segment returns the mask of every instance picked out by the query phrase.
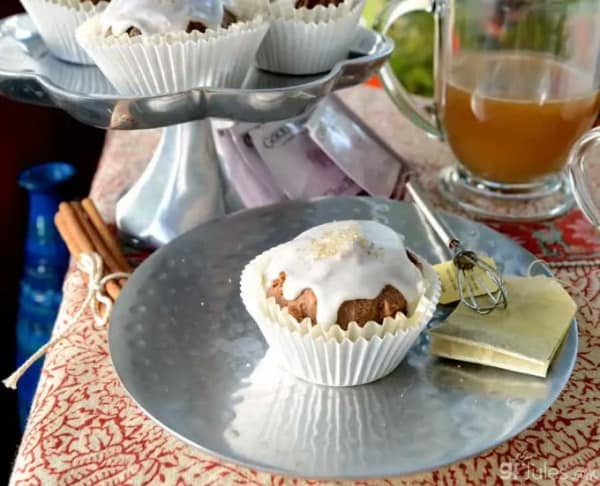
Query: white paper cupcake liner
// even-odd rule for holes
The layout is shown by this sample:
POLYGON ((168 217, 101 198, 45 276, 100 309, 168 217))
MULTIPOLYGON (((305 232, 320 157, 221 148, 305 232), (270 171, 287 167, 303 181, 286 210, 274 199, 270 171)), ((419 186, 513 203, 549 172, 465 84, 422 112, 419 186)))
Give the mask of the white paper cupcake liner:
POLYGON ((266 296, 263 279, 265 265, 269 257, 269 251, 252 260, 243 271, 241 279, 241 296, 246 308, 258 325, 268 344, 278 356, 283 365, 293 374, 309 382, 331 386, 352 386, 368 383, 384 377, 397 367, 432 317, 439 299, 441 287, 435 270, 422 259, 426 290, 412 316, 408 318, 400 314, 394 319, 389 318, 382 323, 369 322, 362 328, 352 323, 346 331, 336 325, 326 330, 318 326, 311 326, 308 319, 299 323, 266 296))
POLYGON ((76 38, 104 74, 121 94, 129 96, 149 96, 180 92, 199 87, 240 88, 255 57, 257 49, 268 29, 268 25, 260 16, 248 22, 239 22, 226 29, 209 30, 203 34, 199 32, 130 37, 126 34, 116 37, 105 37, 101 35, 99 19, 95 18, 89 20, 78 29, 76 38))
POLYGON ((364 2, 353 3, 348 0, 336 7, 332 5, 327 7, 319 6, 312 9, 294 9, 292 4, 281 2, 273 4, 269 7, 270 28, 257 54, 257 64, 262 69, 274 72, 297 75, 316 74, 330 70, 336 63, 346 58, 357 30, 364 2))
POLYGON ((95 6, 90 0, 82 3, 77 0, 20 0, 29 15, 49 50, 57 57, 66 61, 79 64, 94 65, 93 61, 79 45, 76 39, 76 30, 84 22, 103 11, 107 6, 108 2, 100 2, 95 6))

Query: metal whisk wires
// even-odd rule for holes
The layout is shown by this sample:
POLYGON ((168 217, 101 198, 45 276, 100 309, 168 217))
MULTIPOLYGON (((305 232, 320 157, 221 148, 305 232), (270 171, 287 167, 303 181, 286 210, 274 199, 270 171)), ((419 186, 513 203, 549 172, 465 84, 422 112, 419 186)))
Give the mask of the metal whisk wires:
POLYGON ((457 284, 460 300, 467 307, 482 315, 490 314, 494 309, 507 307, 507 300, 506 291, 503 279, 499 271, 483 259, 475 251, 463 248, 461 243, 444 225, 435 215, 429 202, 413 181, 409 181, 406 186, 407 190, 416 206, 439 238, 448 248, 452 252, 454 264, 457 270, 457 284), (486 293, 483 294, 475 290, 474 283, 486 293))

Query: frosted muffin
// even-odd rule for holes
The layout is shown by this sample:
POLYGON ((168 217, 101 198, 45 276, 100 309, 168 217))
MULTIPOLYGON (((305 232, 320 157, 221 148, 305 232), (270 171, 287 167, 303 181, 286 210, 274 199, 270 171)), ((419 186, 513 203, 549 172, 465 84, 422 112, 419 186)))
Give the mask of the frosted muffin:
POLYGON ((77 30, 77 40, 122 95, 148 96, 180 92, 199 87, 237 88, 241 86, 268 27, 260 16, 249 19, 238 14, 233 7, 227 7, 219 0, 114 0, 102 14, 89 20, 77 30))
POLYGON ((73 63, 88 65, 95 64, 92 60, 80 46, 76 39, 76 30, 81 24, 105 10, 111 0, 20 0, 51 53, 61 59, 73 63))
POLYGON ((286 308, 289 314, 299 321, 309 318, 313 325, 317 323, 325 324, 333 322, 345 330, 353 321, 361 328, 371 321, 382 322, 386 318, 393 318, 400 312, 406 316, 412 313, 423 291, 422 265, 416 256, 404 250, 399 235, 388 228, 373 221, 335 223, 317 227, 278 249, 266 272, 266 278, 272 282, 267 290, 267 298, 273 297, 278 306, 286 308), (311 267, 312 280, 306 273, 307 266, 311 267), (348 296, 347 300, 341 301, 336 294, 348 296), (346 286, 352 289, 343 293, 338 290, 346 286), (325 280, 320 277, 327 274, 325 280))
POLYGON ((338 62, 346 58, 356 34, 364 4, 364 0, 276 0, 270 3, 260 0, 250 1, 250 5, 254 4, 256 9, 265 13, 270 23, 270 28, 257 54, 257 64, 262 69, 274 72, 295 75, 309 75, 328 71, 338 62))
POLYGON ((431 317, 439 296, 439 284, 435 270, 421 258, 408 252, 404 246, 403 237, 388 227, 372 221, 341 221, 315 227, 289 242, 269 250, 250 262, 243 272, 241 287, 244 304, 261 329, 269 345, 278 352, 284 365, 297 376, 316 383, 332 385, 355 385, 375 380, 391 372, 399 363, 431 317))

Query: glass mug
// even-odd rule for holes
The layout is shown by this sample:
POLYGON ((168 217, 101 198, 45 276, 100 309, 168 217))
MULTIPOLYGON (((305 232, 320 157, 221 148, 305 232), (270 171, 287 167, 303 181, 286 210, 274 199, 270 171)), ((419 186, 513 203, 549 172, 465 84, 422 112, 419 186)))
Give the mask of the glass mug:
POLYGON ((579 206, 588 219, 596 228, 600 229, 600 152, 591 155, 596 159, 596 167, 592 167, 587 161, 587 157, 594 148, 598 148, 600 141, 600 128, 596 128, 586 133, 576 144, 571 151, 569 159, 569 174, 574 193, 579 206))
POLYGON ((476 216, 511 221, 539 220, 557 216, 573 206, 573 198, 565 168, 569 154, 578 139, 593 126, 600 108, 600 0, 391 0, 380 16, 377 29, 385 34, 394 22, 410 12, 425 11, 433 13, 435 26, 434 67, 435 103, 432 115, 421 109, 402 86, 387 63, 380 72, 381 80, 392 99, 407 118, 431 135, 447 142, 457 161, 454 166, 445 168, 440 175, 439 188, 444 198, 476 216))

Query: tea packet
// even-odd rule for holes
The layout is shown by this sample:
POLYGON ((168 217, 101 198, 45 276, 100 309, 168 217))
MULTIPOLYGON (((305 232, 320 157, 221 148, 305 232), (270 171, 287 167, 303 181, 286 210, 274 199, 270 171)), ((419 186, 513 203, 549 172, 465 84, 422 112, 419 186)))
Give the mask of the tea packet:
POLYGON ((541 377, 547 376, 548 369, 569 328, 576 311, 576 304, 558 281, 545 276, 525 277, 510 276, 505 278, 508 301, 507 309, 497 309, 485 316, 481 316, 461 303, 443 323, 429 331, 430 341, 430 352, 437 356, 500 368, 541 377))
POLYGON ((291 199, 304 199, 332 195, 357 195, 368 194, 373 196, 394 197, 409 173, 408 164, 338 98, 333 95, 324 99, 310 115, 266 124, 240 123, 216 129, 216 144, 226 172, 234 177, 229 178, 240 199, 248 207, 291 199), (259 194, 262 187, 265 195, 259 194))
POLYGON ((256 149, 252 140, 248 133, 245 124, 239 124, 232 127, 228 134, 239 152, 242 156, 242 161, 249 171, 253 173, 255 178, 261 181, 263 185, 269 188, 273 201, 281 201, 286 199, 285 195, 282 190, 278 187, 270 171, 256 149))
POLYGON ((270 173, 262 167, 260 158, 250 150, 240 150, 239 146, 229 130, 218 130, 215 137, 217 150, 223 163, 223 170, 227 176, 228 180, 232 181, 233 187, 225 189, 225 196, 229 207, 257 207, 276 203, 285 200, 285 196, 274 183, 269 182, 270 173))
POLYGON ((297 119, 279 123, 271 123, 255 126, 247 132, 252 141, 253 145, 278 186, 289 199, 307 199, 323 196, 356 195, 362 192, 362 188, 337 166, 335 162, 316 145, 304 125, 305 119, 297 119))
POLYGON ((391 197, 398 183, 401 173, 406 170, 405 165, 396 153, 367 125, 335 95, 330 95, 326 102, 321 103, 306 123, 306 127, 311 138, 322 150, 329 157, 334 160, 337 166, 371 196, 391 197))

